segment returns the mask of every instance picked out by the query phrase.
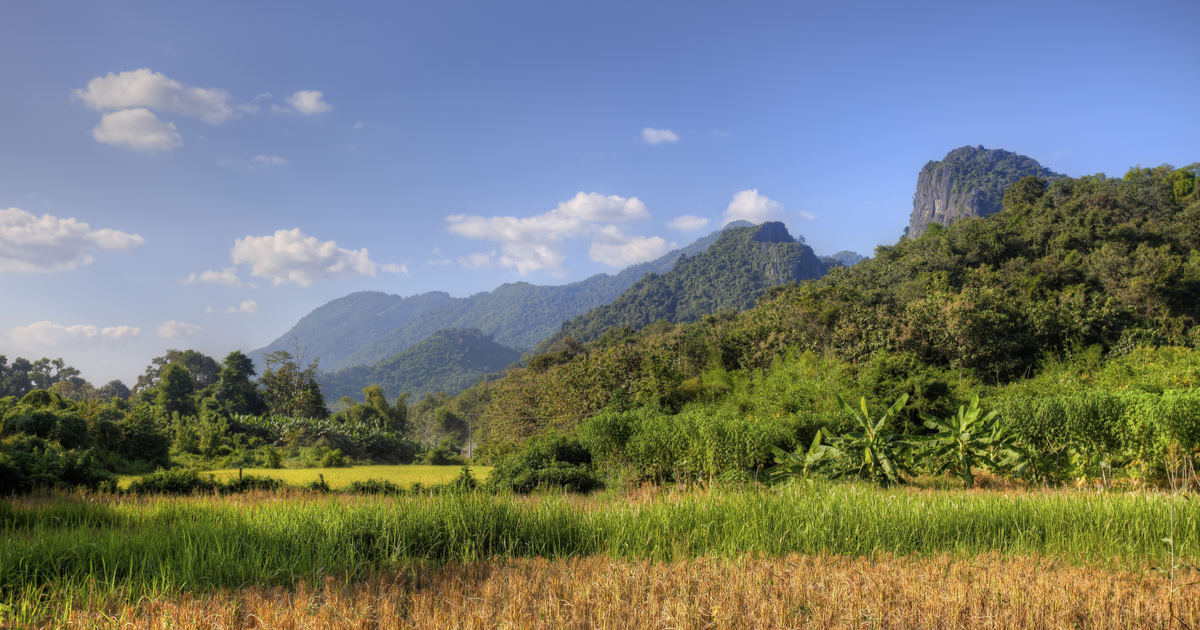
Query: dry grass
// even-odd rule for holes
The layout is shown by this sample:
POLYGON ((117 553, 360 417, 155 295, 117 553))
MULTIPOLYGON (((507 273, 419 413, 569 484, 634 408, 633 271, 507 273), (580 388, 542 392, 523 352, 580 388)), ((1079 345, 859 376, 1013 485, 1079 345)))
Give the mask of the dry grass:
POLYGON ((559 560, 515 559, 448 565, 418 564, 399 574, 379 575, 348 585, 332 579, 317 587, 302 585, 296 591, 260 587, 139 602, 135 605, 101 603, 54 624, 55 628, 247 629, 540 628, 823 628, 1149 628, 1200 627, 1200 593, 1188 586, 1174 597, 1175 622, 1168 618, 1170 583, 1160 575, 1111 572, 1034 558, 990 554, 968 559, 877 556, 873 558, 790 556, 783 558, 700 559, 668 563, 591 558, 559 560))

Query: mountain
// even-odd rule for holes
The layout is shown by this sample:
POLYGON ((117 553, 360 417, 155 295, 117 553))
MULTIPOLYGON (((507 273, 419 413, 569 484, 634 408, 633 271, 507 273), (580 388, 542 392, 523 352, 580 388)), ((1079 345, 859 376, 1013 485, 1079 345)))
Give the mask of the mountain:
MULTIPOLYGON (((528 350, 560 329, 564 321, 615 299, 647 274, 661 274, 669 272, 681 257, 700 255, 717 241, 723 230, 717 230, 682 249, 673 251, 655 260, 631 266, 614 276, 599 274, 578 282, 556 286, 540 286, 523 282, 503 284, 494 291, 481 293, 449 303, 414 317, 406 323, 353 353, 342 365, 371 365, 416 344, 437 330, 448 327, 461 328, 472 327, 494 336, 496 342, 511 348, 528 350)), ((735 221, 722 228, 753 226, 747 221, 735 221)))
POLYGON ((836 261, 847 267, 851 266, 869 258, 850 251, 844 250, 828 256, 820 256, 822 262, 828 261, 836 261))
POLYGON ((380 292, 365 291, 351 294, 322 305, 305 316, 290 330, 263 348, 247 353, 261 373, 265 365, 263 358, 266 354, 280 350, 295 354, 295 342, 300 342, 306 362, 319 357, 323 369, 336 369, 344 365, 347 358, 357 349, 373 342, 418 315, 445 305, 455 299, 445 292, 430 292, 405 298, 380 292))
POLYGON ((660 320, 682 323, 697 321, 705 315, 728 310, 742 311, 751 308, 762 292, 775 285, 821 277, 826 269, 810 248, 792 237, 782 222, 766 222, 759 226, 729 228, 720 233, 716 243, 705 252, 692 256, 681 256, 671 271, 663 274, 648 274, 610 304, 597 307, 565 324, 556 338, 566 336, 585 342, 596 340, 610 328, 627 326, 635 330, 660 320))
MULTIPOLYGON (((464 298, 454 298, 443 292, 432 292, 404 298, 379 292, 359 292, 331 301, 308 314, 289 331, 265 347, 248 353, 260 371, 264 368, 264 355, 279 350, 293 351, 294 342, 299 341, 305 351, 306 360, 319 357, 322 370, 333 371, 356 365, 373 365, 414 345, 442 328, 476 328, 495 337, 496 342, 512 348, 528 349, 561 328, 563 321, 615 299, 647 273, 667 273, 681 256, 693 256, 703 252, 719 238, 719 229, 679 250, 674 250, 655 260, 631 266, 612 276, 601 273, 571 284, 555 286, 540 286, 523 282, 507 283, 490 292, 483 292, 464 298)), ((753 225, 744 221, 735 221, 724 227, 741 227, 753 225)))
POLYGON ((930 224, 948 226, 957 218, 986 216, 1001 211, 1004 189, 1023 177, 1031 175, 1050 180, 1062 177, 1039 164, 1036 160, 1001 149, 987 150, 981 145, 977 147, 962 147, 951 151, 940 161, 930 161, 921 169, 913 202, 913 210, 906 233, 909 238, 916 238, 922 235, 930 224))
POLYGON ((441 391, 453 394, 473 384, 483 375, 497 372, 520 359, 520 352, 496 343, 492 337, 475 328, 439 330, 417 344, 373 366, 360 365, 343 369, 335 373, 322 373, 318 380, 326 400, 331 403, 346 395, 361 400, 361 389, 372 384, 380 384, 389 398, 408 391, 415 401, 426 394, 441 391))

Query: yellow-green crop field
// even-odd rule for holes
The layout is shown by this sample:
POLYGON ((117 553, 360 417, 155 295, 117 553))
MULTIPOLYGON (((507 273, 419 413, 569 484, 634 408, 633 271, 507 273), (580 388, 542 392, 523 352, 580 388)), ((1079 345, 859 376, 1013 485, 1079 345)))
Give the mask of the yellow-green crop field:
MULTIPOLYGON (((299 486, 318 480, 318 475, 323 475, 325 482, 333 489, 343 488, 355 481, 365 481, 369 479, 385 480, 408 490, 414 482, 426 486, 448 483, 460 474, 461 467, 422 465, 373 465, 341 468, 267 469, 242 469, 241 474, 270 477, 282 480, 290 485, 299 486)), ((236 479, 240 473, 238 469, 204 471, 222 481, 236 479)), ((477 480, 482 481, 490 474, 492 467, 471 465, 470 470, 477 480)), ((120 480, 120 486, 125 489, 137 476, 123 476, 120 480)))

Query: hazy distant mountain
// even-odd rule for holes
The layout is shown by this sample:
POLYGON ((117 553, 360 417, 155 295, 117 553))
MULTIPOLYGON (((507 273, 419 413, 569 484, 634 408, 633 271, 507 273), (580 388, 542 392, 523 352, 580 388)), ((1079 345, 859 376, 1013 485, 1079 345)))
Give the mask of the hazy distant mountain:
POLYGON ((851 251, 844 250, 831 255, 820 257, 823 262, 831 262, 835 261, 847 267, 852 266, 868 258, 851 251))
POLYGON ((560 333, 585 342, 597 339, 611 328, 627 326, 635 330, 660 320, 682 323, 696 321, 706 315, 725 310, 745 310, 753 306, 757 297, 768 288, 783 283, 820 277, 825 272, 821 262, 808 246, 792 237, 782 222, 767 222, 759 226, 739 227, 723 231, 714 245, 704 252, 690 257, 681 257, 670 272, 645 276, 612 303, 597 307, 566 324, 560 333))
POLYGON ((414 402, 427 393, 442 391, 453 394, 475 383, 481 375, 495 373, 520 359, 521 353, 496 343, 490 336, 474 328, 440 330, 406 350, 372 366, 360 365, 343 369, 335 373, 322 373, 319 379, 321 389, 328 403, 333 403, 347 395, 362 401, 361 390, 372 383, 381 385, 389 399, 407 391, 414 402))
MULTIPOLYGON (((483 292, 464 298, 453 298, 443 292, 432 292, 407 298, 376 292, 359 292, 330 302, 311 312, 289 331, 264 348, 248 353, 261 371, 263 354, 281 349, 291 351, 295 338, 305 346, 308 360, 319 356, 321 370, 331 372, 353 365, 373 365, 411 347, 442 328, 476 328, 485 334, 492 335, 495 342, 511 348, 526 350, 560 329, 564 321, 615 299, 647 273, 667 273, 681 256, 693 256, 704 251, 719 238, 720 229, 679 250, 675 250, 655 260, 631 266, 615 275, 598 274, 578 282, 555 286, 533 285, 525 282, 507 283, 490 292, 483 292)), ((750 226, 749 222, 737 221, 725 227, 750 226)))
POLYGON ((319 357, 321 369, 332 370, 344 365, 347 358, 357 349, 371 343, 410 320, 414 316, 442 306, 455 299, 445 292, 432 292, 406 297, 371 291, 365 291, 351 294, 322 305, 305 316, 290 330, 265 347, 248 353, 260 372, 264 368, 263 355, 280 350, 295 354, 294 345, 297 340, 304 348, 306 362, 319 357))

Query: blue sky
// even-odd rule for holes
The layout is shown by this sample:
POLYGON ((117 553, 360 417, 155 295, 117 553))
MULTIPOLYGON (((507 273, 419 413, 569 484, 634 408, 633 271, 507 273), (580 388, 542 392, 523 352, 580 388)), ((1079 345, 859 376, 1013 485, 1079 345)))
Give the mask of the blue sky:
POLYGON ((705 3, 595 2, 263 3, 9 2, 0 7, 0 329, 0 355, 63 358, 98 385, 117 377, 129 382, 167 348, 195 348, 215 356, 264 346, 316 306, 356 290, 410 295, 438 289, 463 297, 513 280, 557 285, 654 257, 718 228, 727 218, 782 219, 821 255, 894 243, 907 225, 918 170, 963 144, 1017 151, 1060 173, 1121 175, 1132 165, 1185 164, 1200 160, 1199 4, 1193 1, 1129 3, 1043 2, 994 3, 705 3))

